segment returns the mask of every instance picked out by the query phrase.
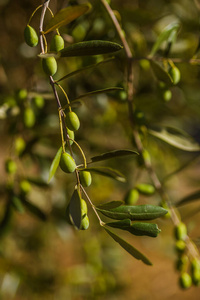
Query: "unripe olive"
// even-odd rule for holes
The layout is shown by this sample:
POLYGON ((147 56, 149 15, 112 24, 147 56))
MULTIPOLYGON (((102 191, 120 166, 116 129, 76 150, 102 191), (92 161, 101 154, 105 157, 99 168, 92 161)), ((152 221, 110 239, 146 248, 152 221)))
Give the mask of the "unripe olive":
POLYGON ((31 47, 35 47, 38 43, 38 36, 34 28, 29 25, 28 24, 25 28, 24 32, 24 36, 26 44, 30 46, 31 47))
POLYGON ((175 227, 174 231, 175 229, 175 236, 177 240, 185 240, 185 239, 187 235, 187 229, 186 225, 182 222, 181 222, 175 227))
POLYGON ((127 194, 125 198, 125 203, 128 205, 135 205, 137 202, 139 198, 139 193, 137 189, 131 189, 127 194))
POLYGON ((63 171, 67 173, 71 173, 75 171, 76 167, 76 164, 74 160, 71 155, 65 152, 66 153, 62 153, 61 156, 60 162, 60 166, 63 171))
POLYGON ((28 194, 30 192, 31 188, 31 184, 26 180, 22 180, 20 183, 20 190, 22 194, 28 194))
POLYGON ((56 59, 52 56, 45 58, 42 59, 42 63, 43 69, 44 71, 47 75, 52 76, 57 72, 57 64, 56 59))
POLYGON ((176 268, 177 270, 182 272, 187 266, 189 261, 189 260, 188 256, 184 254, 185 255, 181 255, 181 257, 177 260, 176 264, 176 268))
POLYGON ((62 37, 63 36, 58 35, 54 35, 54 36, 51 41, 50 47, 50 51, 58 52, 64 48, 64 41, 62 37))
POLYGON ((200 260, 196 258, 192 260, 191 263, 191 264, 192 280, 194 284, 198 286, 199 284, 200 286, 200 260))
POLYGON ((177 240, 175 246, 175 250, 176 248, 177 252, 181 253, 184 252, 185 248, 186 248, 186 244, 185 243, 183 240, 177 240))
POLYGON ((172 92, 170 90, 167 90, 163 91, 163 92, 162 96, 165 101, 167 102, 171 100, 172 96, 172 92))
POLYGON ((75 112, 69 111, 71 112, 66 113, 66 122, 67 126, 70 130, 74 131, 78 130, 80 126, 80 122, 78 117, 75 112))
POLYGON ((190 275, 186 272, 183 272, 181 275, 181 276, 179 280, 180 286, 185 289, 189 288, 192 284, 192 279, 190 275))
POLYGON ((88 171, 80 171, 79 173, 80 177, 80 181, 83 186, 86 187, 90 186, 92 181, 91 173, 88 171))
POLYGON ((21 155, 21 154, 24 150, 26 146, 26 144, 23 138, 19 136, 19 138, 18 136, 15 140, 15 151, 17 155, 21 155))
POLYGON ((138 184, 136 187, 139 192, 140 193, 146 195, 150 195, 154 194, 155 190, 154 186, 150 184, 145 184, 141 183, 143 184, 138 184))
POLYGON ((68 128, 67 127, 67 132, 69 136, 72 140, 69 140, 70 145, 74 144, 73 143, 74 137, 74 131, 73 131, 68 128))
POLYGON ((17 169, 17 165, 16 165, 15 161, 14 161, 11 159, 7 159, 5 163, 5 169, 8 174, 13 174, 15 173, 17 169))
POLYGON ((89 219, 87 215, 85 215, 83 219, 81 221, 81 225, 80 229, 83 230, 84 230, 88 229, 89 225, 89 219))
POLYGON ((26 109, 25 107, 24 114, 24 123, 27 128, 30 128, 34 126, 36 119, 35 121, 35 116, 34 112, 31 107, 27 107, 26 109))
POLYGON ((19 91, 18 89, 17 95, 17 99, 21 101, 25 100, 27 98, 28 94, 27 90, 25 89, 20 89, 19 91))
POLYGON ((43 108, 43 107, 45 103, 44 98, 43 97, 38 95, 39 96, 34 97, 34 99, 33 99, 35 103, 35 105, 39 108, 43 108))
POLYGON ((169 74, 171 77, 174 85, 175 85, 180 81, 181 75, 179 69, 175 66, 171 68, 170 67, 169 74))
POLYGON ((87 208, 87 204, 85 200, 83 199, 82 198, 80 203, 81 209, 81 213, 83 217, 85 214, 87 214, 88 209, 87 208))

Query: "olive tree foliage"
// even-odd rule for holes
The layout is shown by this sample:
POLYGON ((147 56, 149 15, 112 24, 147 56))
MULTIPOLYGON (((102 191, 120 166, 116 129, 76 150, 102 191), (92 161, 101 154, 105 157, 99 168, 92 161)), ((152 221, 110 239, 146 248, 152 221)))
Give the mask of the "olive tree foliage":
MULTIPOLYGON (((18 213, 25 214, 29 211, 47 223, 50 217, 65 222, 75 230, 83 231, 93 226, 95 215, 99 225, 99 230, 103 229, 106 234, 136 259, 140 260, 147 265, 153 264, 146 253, 144 254, 134 247, 134 236, 146 236, 155 238, 161 233, 155 219, 160 218, 171 219, 174 227, 175 246, 177 255, 177 266, 180 276, 180 285, 184 288, 189 288, 192 284, 200 285, 200 264, 198 248, 188 232, 187 226, 179 211, 179 206, 188 205, 192 201, 199 200, 200 192, 198 188, 181 198, 174 196, 167 182, 177 177, 199 158, 200 145, 191 134, 200 111, 194 113, 194 125, 190 118, 195 107, 186 102, 185 98, 190 97, 191 86, 183 87, 187 81, 185 66, 195 68, 199 65, 198 52, 199 48, 180 50, 183 37, 179 38, 185 25, 181 18, 162 18, 156 32, 146 29, 146 41, 139 29, 140 24, 151 23, 153 28, 153 17, 146 11, 136 9, 131 20, 127 11, 128 21, 114 8, 118 1, 99 0, 94 3, 71 1, 56 11, 54 1, 46 0, 35 9, 25 25, 24 38, 27 45, 38 49, 35 58, 38 70, 37 84, 29 89, 25 87, 17 91, 14 98, 7 98, 1 107, 1 117, 10 123, 9 131, 13 134, 12 149, 5 162, 7 180, 0 190, 5 200, 1 221, 1 231, 3 235, 11 220, 18 213), (50 209, 41 208, 38 203, 30 200, 33 189, 46 190, 48 199, 56 186, 66 190, 66 197, 60 213, 53 204, 50 209), (108 180, 114 180, 122 192, 120 198, 111 190, 105 192, 108 180), (131 244, 124 237, 124 230, 133 236, 131 244), (190 132, 184 129, 190 124, 190 132), (45 81, 45 90, 41 87, 45 81), (104 138, 111 142, 106 144, 104 138)), ((176 190, 182 190, 181 183, 177 183, 176 190)))

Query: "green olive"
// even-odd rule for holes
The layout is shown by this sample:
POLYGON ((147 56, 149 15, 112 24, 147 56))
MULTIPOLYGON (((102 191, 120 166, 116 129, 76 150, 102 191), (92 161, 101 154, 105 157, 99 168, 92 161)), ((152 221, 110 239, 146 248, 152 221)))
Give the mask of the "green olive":
POLYGON ((69 136, 69 138, 72 140, 69 140, 70 145, 74 144, 73 143, 74 137, 74 131, 70 130, 71 129, 67 128, 67 132, 69 136))
POLYGON ((187 235, 187 229, 186 225, 182 222, 180 222, 175 228, 175 236, 177 240, 185 240, 185 239, 187 235))
POLYGON ((44 71, 47 75, 52 76, 57 72, 57 64, 56 59, 52 56, 45 58, 42 59, 42 63, 43 69, 44 71))
POLYGON ((24 32, 24 36, 26 44, 30 46, 31 47, 35 47, 38 43, 38 36, 34 28, 29 25, 28 24, 25 28, 24 32))
POLYGON ((71 155, 65 152, 61 154, 60 165, 61 169, 66 173, 70 173, 74 172, 76 168, 76 164, 74 160, 71 155))
POLYGON ((125 203, 128 205, 135 205, 137 202, 139 198, 139 193, 137 189, 130 189, 125 198, 125 203))
POLYGON ((20 183, 20 190, 22 194, 28 194, 30 192, 31 188, 31 184, 26 180, 22 180, 20 183))
POLYGON ((171 76, 174 86, 175 85, 180 81, 181 75, 179 70, 176 66, 172 66, 174 67, 171 67, 169 71, 169 75, 171 76))
POLYGON ((19 136, 19 138, 18 136, 15 140, 15 151, 17 155, 21 155, 23 152, 26 146, 26 144, 23 138, 19 136))
POLYGON ((43 97, 38 95, 39 96, 35 96, 34 99, 33 99, 36 106, 36 107, 41 108, 43 108, 45 103, 44 98, 43 97))
POLYGON ((185 289, 189 288, 192 284, 192 279, 190 275, 186 272, 183 272, 181 275, 179 282, 181 287, 185 289))
POLYGON ((80 122, 78 117, 75 112, 69 111, 71 112, 66 113, 66 123, 68 128, 73 131, 77 131, 78 130, 80 126, 80 122))
POLYGON ((184 241, 182 240, 177 240, 175 246, 176 251, 180 253, 183 253, 186 247, 186 245, 184 241))
POLYGON ((79 173, 80 177, 80 181, 83 186, 86 187, 90 186, 92 181, 91 173, 88 171, 80 171, 79 173))
POLYGON ((64 48, 64 41, 62 37, 63 36, 58 35, 54 35, 54 36, 51 41, 50 47, 50 51, 58 52, 64 48))
POLYGON ((140 193, 146 195, 151 195, 155 193, 155 189, 153 185, 149 184, 148 184, 140 183, 142 184, 138 184, 136 187, 139 192, 140 193))
POLYGON ((166 101, 167 102, 171 100, 172 96, 172 92, 171 91, 167 89, 168 90, 164 90, 162 96, 165 102, 166 101))
POLYGON ((83 199, 82 198, 80 203, 81 209, 81 213, 83 217, 85 214, 87 214, 88 209, 87 208, 87 204, 85 200, 83 199))
POLYGON ((31 107, 27 107, 24 111, 24 123, 27 128, 30 128, 34 126, 36 119, 35 121, 35 116, 34 112, 31 107))
POLYGON ((195 285, 199 286, 200 284, 200 260, 198 258, 194 258, 191 262, 191 266, 192 280, 194 284, 195 285))
POLYGON ((176 263, 176 268, 177 270, 182 272, 187 266, 189 261, 189 259, 187 255, 183 254, 184 255, 181 255, 178 259, 176 263))
POLYGON ((5 163, 5 169, 8 174, 14 174, 17 170, 17 166, 15 162, 16 161, 14 161, 11 159, 7 159, 5 163))
POLYGON ((83 230, 84 230, 88 229, 89 225, 89 219, 87 215, 85 215, 83 219, 81 221, 81 225, 80 229, 83 230))

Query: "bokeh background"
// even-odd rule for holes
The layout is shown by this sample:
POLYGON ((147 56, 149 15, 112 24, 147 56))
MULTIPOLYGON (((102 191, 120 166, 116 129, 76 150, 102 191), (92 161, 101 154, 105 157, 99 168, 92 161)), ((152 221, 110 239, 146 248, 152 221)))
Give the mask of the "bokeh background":
MULTIPOLYGON (((164 218, 157 221, 162 232, 156 239, 145 237, 138 237, 122 234, 128 241, 146 255, 153 262, 153 266, 149 267, 134 259, 122 249, 101 229, 93 211, 89 209, 90 226, 88 230, 77 232, 66 221, 65 209, 74 190, 75 180, 73 175, 64 174, 61 170, 57 170, 56 175, 48 185, 47 181, 50 164, 61 143, 57 109, 47 77, 43 73, 40 60, 37 56, 40 51, 39 47, 31 48, 24 43, 23 31, 33 11, 43 1, 13 0, 0 0, 0 132, 1 136, 0 149, 0 216, 1 220, 0 235, 0 299, 30 300, 51 299, 60 300, 105 299, 114 300, 131 299, 135 300, 150 299, 199 299, 199 287, 192 287, 184 292, 178 285, 179 273, 176 269, 177 254, 174 249, 175 241, 173 233, 174 228, 170 219, 164 218), (15 194, 18 194, 20 182, 28 178, 31 188, 26 198, 26 206, 21 208, 19 199, 15 199, 15 205, 11 207, 10 202, 13 197, 8 191, 10 185, 14 185, 15 194), (5 171, 5 160, 11 157, 17 163, 17 172, 13 180, 5 171), (31 108, 34 113, 32 125, 28 127, 24 117, 27 108, 31 108), (16 153, 16 140, 25 140, 25 148, 19 157, 16 153), (36 95, 42 95, 45 101, 38 104, 34 99, 36 95)), ((183 0, 152 0, 148 1, 126 0, 122 1, 112 0, 111 4, 125 32, 129 43, 136 59, 134 63, 135 107, 144 113, 146 123, 151 125, 162 124, 178 127, 194 137, 195 141, 200 142, 199 128, 200 110, 199 106, 200 94, 199 84, 200 78, 199 65, 187 62, 194 55, 199 43, 199 1, 183 0), (176 42, 172 47, 169 57, 183 59, 177 65, 181 72, 181 80, 178 85, 169 88, 172 95, 171 100, 167 102, 147 61, 143 59, 148 56, 155 41, 159 34, 165 27, 174 22, 180 22, 180 28, 176 42)), ((76 136, 88 159, 97 154, 116 149, 135 149, 132 141, 127 109, 125 101, 126 93, 122 91, 88 97, 75 110, 81 121, 81 127, 76 136)), ((199 188, 199 157, 197 152, 186 152, 144 134, 144 143, 152 156, 152 162, 161 181, 169 174, 187 164, 185 168, 164 182, 174 205, 181 199, 199 188)), ((125 184, 94 173, 92 186, 87 189, 94 204, 115 200, 123 200, 128 190, 140 182, 150 183, 148 176, 136 157, 112 159, 102 164, 117 169, 127 177, 125 184)), ((78 95, 94 90, 113 86, 126 87, 125 80, 124 53, 117 54, 115 60, 70 78, 62 83, 70 99, 75 99, 78 95)), ((99 0, 91 1, 93 8, 91 12, 66 26, 60 30, 67 44, 84 40, 99 39, 120 42, 111 22, 99 0)), ((188 227, 190 237, 198 243, 199 231, 198 200, 180 208, 180 213, 188 227)), ((58 62, 58 72, 55 79, 77 69, 102 60, 101 56, 85 58, 69 58, 58 62)), ((85 1, 51 1, 50 6, 53 13, 70 4, 81 4, 85 1)), ((159 194, 148 197, 140 196, 138 204, 160 204, 159 194)), ((31 21, 31 25, 38 31, 40 10, 31 21)), ((60 92, 61 102, 65 105, 65 99, 60 92)), ((158 54, 162 57, 165 44, 158 54)), ((53 37, 49 33, 48 41, 53 37)), ((198 50, 195 57, 198 58, 198 50)))

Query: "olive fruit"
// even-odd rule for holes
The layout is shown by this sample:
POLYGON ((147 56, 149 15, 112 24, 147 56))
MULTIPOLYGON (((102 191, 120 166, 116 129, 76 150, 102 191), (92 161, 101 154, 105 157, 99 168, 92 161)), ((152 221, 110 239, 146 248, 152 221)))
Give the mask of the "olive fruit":
POLYGON ((186 247, 186 245, 184 241, 182 240, 177 240, 175 246, 176 251, 180 253, 183 253, 186 247))
POLYGON ((26 109, 25 107, 24 114, 24 123, 27 128, 30 128, 34 126, 36 119, 35 121, 35 116, 34 112, 31 107, 27 107, 26 109))
POLYGON ((65 152, 61 154, 60 163, 60 168, 66 173, 70 173, 74 172, 76 168, 76 164, 74 160, 71 155, 65 152))
POLYGON ((71 112, 66 113, 66 120, 65 118, 67 126, 70 130, 74 131, 78 130, 80 126, 80 122, 78 117, 75 112, 69 111, 71 112))
POLYGON ((17 168, 15 161, 14 161, 11 159, 7 159, 5 163, 5 169, 8 174, 14 174, 16 172, 17 168))
POLYGON ((67 128, 67 132, 69 136, 69 138, 72 140, 69 140, 70 145, 74 144, 73 143, 74 137, 74 131, 71 130, 67 128))
POLYGON ((15 151, 17 155, 21 155, 23 152, 26 146, 26 144, 23 138, 19 136, 19 138, 18 136, 15 140, 15 151))
POLYGON ((146 195, 150 195, 154 194, 155 190, 154 186, 150 184, 146 184, 142 183, 140 185, 139 183, 136 187, 139 192, 140 193, 146 195))
POLYGON ((87 208, 87 204, 85 200, 83 199, 82 198, 80 203, 81 209, 81 213, 83 217, 85 214, 87 214, 88 209, 87 208))
POLYGON ((200 285, 200 260, 196 258, 194 258, 191 262, 191 266, 192 280, 195 285, 200 285))
POLYGON ((171 76, 174 86, 175 85, 180 81, 181 75, 179 70, 176 66, 172 66, 174 67, 171 67, 169 71, 169 75, 171 76))
POLYGON ((135 205, 137 202, 139 198, 139 193, 137 189, 130 189, 125 198, 125 203, 128 205, 135 205))
POLYGON ((51 41, 50 47, 50 51, 58 52, 64 48, 64 41, 62 37, 63 36, 58 35, 54 35, 54 36, 51 41))
POLYGON ((185 255, 181 255, 181 257, 179 257, 176 263, 176 268, 177 270, 182 272, 187 266, 189 261, 189 260, 188 256, 184 254, 185 255))
POLYGON ((189 288, 192 284, 192 279, 190 275, 186 272, 183 272, 181 275, 181 276, 179 280, 180 286, 185 289, 189 288))
POLYGON ((83 230, 84 230, 88 229, 89 225, 89 219, 87 215, 85 215, 83 219, 81 221, 81 225, 80 229, 83 230))
POLYGON ((28 194, 30 192, 31 188, 31 184, 26 180, 22 180, 20 183, 20 190, 22 194, 28 194))
POLYGON ((85 171, 80 171, 79 173, 80 177, 80 181, 83 186, 86 187, 90 186, 92 181, 91 173, 88 171, 87 171, 83 170, 85 171))
POLYGON ((41 108, 43 108, 45 103, 44 98, 41 96, 38 95, 33 98, 35 99, 33 99, 36 106, 36 107, 41 108))
POLYGON ((171 91, 167 89, 168 90, 164 90, 163 93, 162 98, 163 96, 164 101, 168 102, 169 101, 171 100, 172 96, 172 92, 171 91))
POLYGON ((26 44, 30 46, 31 47, 35 47, 38 43, 38 36, 34 28, 29 25, 28 24, 25 28, 24 32, 24 36, 26 44))
POLYGON ((175 236, 177 240, 185 240, 185 239, 187 235, 187 229, 186 225, 182 222, 180 222, 175 228, 175 236))
POLYGON ((56 59, 52 56, 44 58, 42 60, 42 66, 44 71, 47 75, 52 76, 57 72, 57 64, 56 59))

